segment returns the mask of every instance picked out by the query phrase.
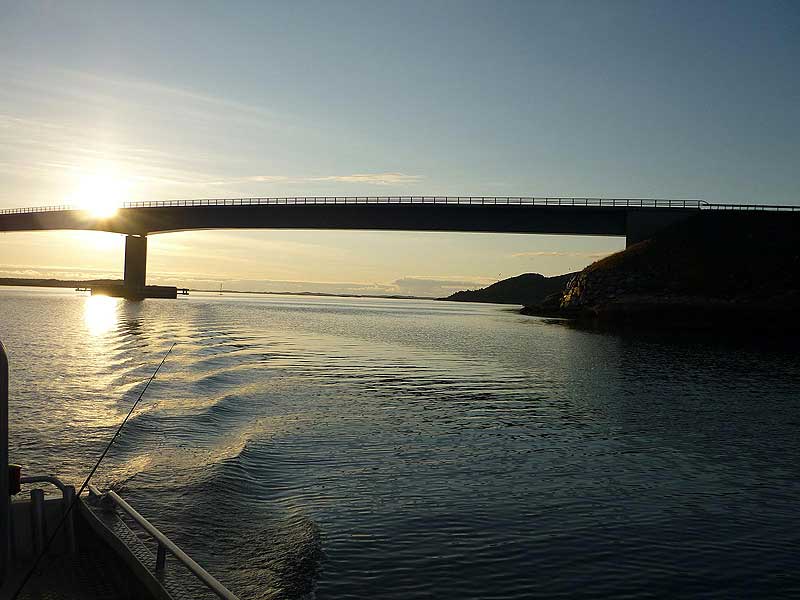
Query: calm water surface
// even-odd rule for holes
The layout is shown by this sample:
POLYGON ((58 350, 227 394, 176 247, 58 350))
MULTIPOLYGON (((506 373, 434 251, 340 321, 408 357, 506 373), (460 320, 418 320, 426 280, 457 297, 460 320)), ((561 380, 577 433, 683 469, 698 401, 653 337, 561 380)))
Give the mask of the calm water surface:
POLYGON ((11 458, 31 472, 52 472, 79 484, 170 344, 178 344, 96 477, 96 483, 114 487, 242 598, 342 598, 773 597, 800 594, 800 466, 800 362, 793 350, 672 337, 600 335, 518 315, 509 307, 417 301, 209 295, 138 303, 82 296, 71 291, 0 288, 0 336, 9 348, 12 364, 11 458))

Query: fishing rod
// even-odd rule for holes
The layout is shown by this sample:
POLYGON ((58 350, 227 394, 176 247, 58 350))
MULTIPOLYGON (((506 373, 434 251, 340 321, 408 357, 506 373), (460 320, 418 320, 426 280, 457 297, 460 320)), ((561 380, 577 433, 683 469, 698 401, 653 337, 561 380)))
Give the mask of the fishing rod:
POLYGON ((68 506, 59 522, 12 596, 10 600, 16 600, 31 577, 65 522, 103 460, 143 397, 149 386, 156 376, 177 343, 173 343, 170 347, 153 373, 114 434, 68 506))

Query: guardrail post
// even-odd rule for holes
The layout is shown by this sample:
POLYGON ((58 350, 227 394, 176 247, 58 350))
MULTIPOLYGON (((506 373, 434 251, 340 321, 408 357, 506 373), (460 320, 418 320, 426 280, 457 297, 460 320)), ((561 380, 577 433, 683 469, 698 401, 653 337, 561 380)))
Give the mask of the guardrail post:
POLYGON ((45 525, 44 502, 44 491, 38 488, 30 490, 31 504, 30 502, 31 514, 31 522, 34 551, 38 554, 44 549, 45 541, 45 525))
POLYGON ((68 552, 74 554, 76 551, 76 547, 74 525, 74 510, 70 510, 70 507, 75 500, 75 486, 69 485, 63 489, 62 504, 62 509, 65 514, 69 511, 66 517, 64 528, 66 540, 66 547, 68 552))
POLYGON ((156 561, 155 567, 157 572, 162 572, 165 568, 166 554, 166 550, 164 546, 160 543, 158 543, 156 561))

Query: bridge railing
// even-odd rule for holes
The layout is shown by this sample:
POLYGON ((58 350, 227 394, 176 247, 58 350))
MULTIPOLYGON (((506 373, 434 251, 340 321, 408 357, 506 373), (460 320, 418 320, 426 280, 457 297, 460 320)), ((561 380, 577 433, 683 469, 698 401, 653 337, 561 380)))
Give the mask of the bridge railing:
MULTIPOLYGON (((680 208, 687 209, 722 210, 800 211, 800 206, 741 204, 714 204, 702 200, 637 198, 526 197, 491 196, 306 196, 296 197, 207 198, 201 199, 126 202, 120 208, 152 208, 210 206, 287 205, 356 204, 403 204, 480 205, 519 205, 542 206, 594 207, 642 208, 680 208)), ((0 214, 34 213, 70 210, 80 210, 81 206, 67 205, 0 209, 0 214)))
POLYGON ((123 204, 123 208, 160 207, 261 205, 272 205, 339 204, 410 204, 525 205, 549 206, 604 207, 644 207, 699 208, 704 202, 700 200, 654 199, 577 198, 557 197, 512 197, 490 196, 310 196, 308 197, 276 197, 264 198, 260 197, 227 199, 217 198, 205 199, 132 202, 123 204))
MULTIPOLYGON (((546 206, 663 208, 699 208, 706 203, 700 200, 662 199, 547 197, 470 196, 469 196, 305 196, 299 197, 212 198, 156 201, 140 201, 123 203, 119 208, 147 208, 209 206, 339 204, 432 204, 455 205, 523 205, 546 206)), ((53 206, 0 209, 0 214, 8 214, 78 210, 83 207, 75 205, 58 205, 53 206)))
POLYGON ((26 213, 51 212, 69 210, 74 210, 79 207, 72 205, 65 205, 40 206, 32 207, 12 208, 0 209, 0 214, 15 214, 26 213))
POLYGON ((708 210, 720 210, 729 211, 733 210, 740 211, 763 211, 800 212, 800 206, 792 205, 779 205, 757 204, 739 204, 717 203, 706 203, 701 208, 708 210))

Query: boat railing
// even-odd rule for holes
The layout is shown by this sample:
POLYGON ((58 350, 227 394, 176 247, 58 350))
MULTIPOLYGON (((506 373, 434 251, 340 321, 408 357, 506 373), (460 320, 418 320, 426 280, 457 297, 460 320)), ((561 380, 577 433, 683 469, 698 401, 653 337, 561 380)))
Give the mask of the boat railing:
POLYGON ((69 493, 67 488, 71 488, 73 495, 76 489, 72 486, 67 486, 56 477, 51 475, 35 475, 33 476, 25 476, 20 478, 20 484, 49 483, 58 488, 62 493, 62 495, 66 497, 69 493))
POLYGON ((8 415, 9 367, 7 355, 3 343, 0 339, 0 533, 0 588, 4 583, 8 569, 9 553, 10 510, 9 481, 8 436, 8 415))
MULTIPOLYGON (((76 541, 73 511, 70 509, 70 505, 74 502, 76 491, 74 486, 65 484, 59 479, 52 475, 35 475, 20 477, 19 482, 22 486, 40 483, 50 483, 62 492, 62 510, 64 515, 63 534, 66 539, 66 548, 73 554, 76 550, 76 541)), ((45 500, 44 491, 38 488, 31 490, 31 511, 33 543, 35 548, 42 549, 46 547, 45 520, 45 500)))
POLYGON ((181 549, 164 534, 117 494, 110 490, 104 494, 90 483, 88 487, 91 494, 100 498, 106 498, 125 513, 144 531, 157 543, 157 552, 155 566, 156 574, 164 571, 166 564, 166 552, 170 553, 182 564, 202 583, 218 597, 227 600, 239 600, 236 596, 181 549))

